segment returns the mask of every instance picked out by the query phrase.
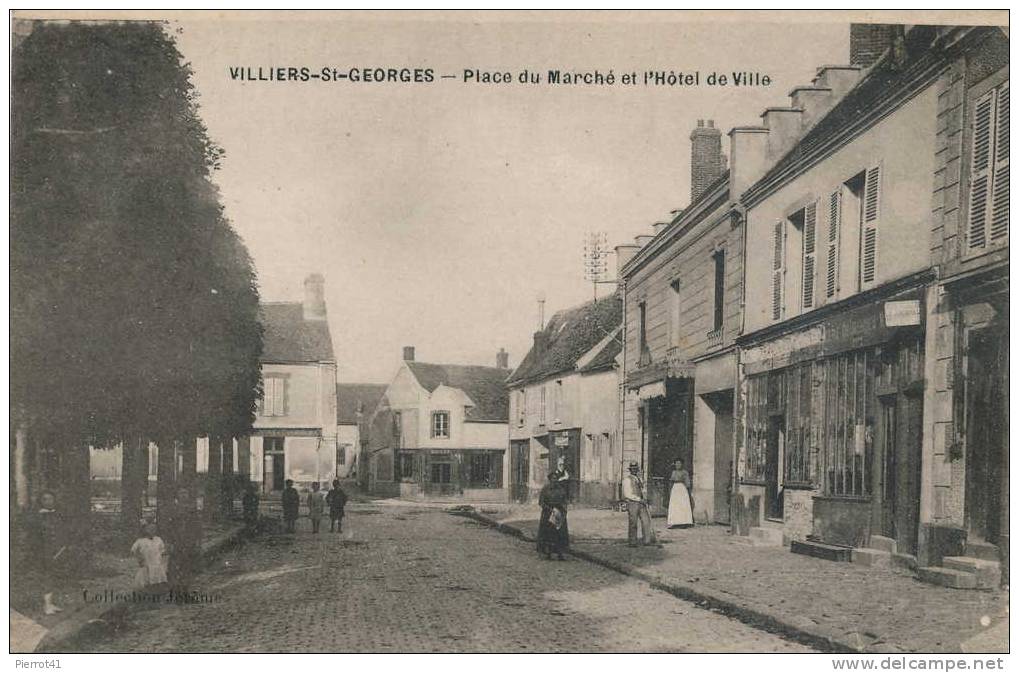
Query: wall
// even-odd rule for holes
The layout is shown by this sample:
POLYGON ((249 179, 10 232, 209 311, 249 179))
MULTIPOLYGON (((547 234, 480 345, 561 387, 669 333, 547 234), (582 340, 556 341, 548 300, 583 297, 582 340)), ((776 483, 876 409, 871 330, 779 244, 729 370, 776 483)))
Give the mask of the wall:
MULTIPOLYGON (((817 299, 824 300, 824 244, 828 239, 827 196, 848 179, 874 165, 881 165, 880 219, 878 225, 876 286, 930 267, 930 201, 934 170, 934 152, 937 99, 937 87, 930 86, 851 142, 766 198, 747 212, 747 247, 753 254, 748 255, 745 330, 749 333, 772 324, 772 241, 774 224, 811 202, 821 198, 817 226, 817 299), (903 146, 917 151, 902 151, 903 146)), ((785 320, 802 312, 800 301, 799 249, 788 244, 786 256, 791 265, 785 276, 785 320)), ((842 219, 842 243, 840 260, 843 271, 856 269, 859 259, 858 239, 853 237, 854 224, 859 218, 846 206, 842 219)), ((839 300, 859 292, 854 273, 842 273, 839 300)), ((793 233, 793 227, 787 224, 787 234, 793 233)))
POLYGON ((344 478, 349 475, 355 463, 355 457, 359 454, 360 440, 360 433, 357 425, 337 425, 337 445, 338 449, 346 445, 344 456, 344 464, 337 464, 337 473, 339 477, 344 478))

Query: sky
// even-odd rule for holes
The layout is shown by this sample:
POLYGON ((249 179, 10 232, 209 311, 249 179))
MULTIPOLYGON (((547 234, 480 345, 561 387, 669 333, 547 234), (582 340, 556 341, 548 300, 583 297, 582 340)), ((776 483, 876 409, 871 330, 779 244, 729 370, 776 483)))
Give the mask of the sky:
POLYGON ((171 24, 180 50, 193 69, 202 119, 227 156, 215 176, 228 216, 254 258, 263 301, 301 300, 305 276, 322 272, 340 382, 389 382, 397 370, 403 346, 415 346, 418 361, 494 365, 496 351, 506 347, 513 367, 524 357, 538 326, 537 298, 545 296, 545 315, 591 299, 593 288, 583 277, 583 243, 587 231, 604 231, 610 247, 626 243, 689 202, 689 134, 699 119, 713 119, 724 135, 733 125, 759 124, 764 107, 787 105, 791 88, 809 83, 818 65, 847 62, 849 24, 768 23, 721 23, 662 21, 537 22, 423 20, 407 14, 380 20, 305 16, 300 20, 181 20, 171 24), (230 79, 230 67, 335 67, 434 68, 434 83, 242 82, 230 79), (576 86, 473 84, 437 77, 470 69, 516 73, 524 69, 544 73, 549 69, 614 72, 616 86, 576 86), (701 73, 701 86, 622 86, 622 73, 648 70, 701 73), (767 73, 773 82, 767 87, 708 87, 707 73, 735 71, 767 73))

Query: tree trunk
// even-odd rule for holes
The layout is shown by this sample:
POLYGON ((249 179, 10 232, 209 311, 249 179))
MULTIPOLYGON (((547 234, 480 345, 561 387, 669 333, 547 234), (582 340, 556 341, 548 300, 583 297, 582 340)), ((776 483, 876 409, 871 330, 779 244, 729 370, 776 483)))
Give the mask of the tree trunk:
POLYGON ((182 485, 187 487, 190 493, 194 491, 197 473, 197 438, 193 437, 187 437, 180 441, 180 444, 183 458, 180 479, 182 485))
POLYGON ((223 439, 223 475, 221 480, 219 489, 220 497, 219 502, 222 515, 228 517, 233 515, 233 488, 235 484, 233 477, 233 437, 226 435, 223 439))
POLYGON ((60 457, 60 483, 62 487, 57 494, 58 508, 61 512, 65 523, 68 542, 79 547, 82 552, 87 552, 89 545, 91 502, 91 490, 89 447, 85 441, 76 438, 66 442, 60 457))
POLYGON ((147 445, 141 437, 136 435, 124 436, 122 444, 121 488, 121 527, 126 536, 137 533, 143 514, 142 498, 143 484, 142 479, 147 479, 147 445), (142 461, 146 465, 143 473, 138 467, 142 461))
POLYGON ((27 467, 28 435, 25 423, 18 421, 15 432, 15 447, 13 465, 13 485, 16 495, 15 503, 16 507, 12 512, 22 513, 27 510, 29 506, 28 477, 27 467))
POLYGON ((251 479, 251 440, 250 436, 246 435, 238 438, 238 474, 245 479, 242 480, 246 482, 251 479))
POLYGON ((158 437, 157 442, 157 479, 156 512, 157 526, 163 536, 168 535, 173 513, 173 508, 175 485, 175 474, 176 460, 174 442, 167 437, 158 437))
POLYGON ((209 435, 209 456, 203 505, 203 513, 210 518, 218 518, 220 514, 220 498, 223 437, 218 435, 209 435))

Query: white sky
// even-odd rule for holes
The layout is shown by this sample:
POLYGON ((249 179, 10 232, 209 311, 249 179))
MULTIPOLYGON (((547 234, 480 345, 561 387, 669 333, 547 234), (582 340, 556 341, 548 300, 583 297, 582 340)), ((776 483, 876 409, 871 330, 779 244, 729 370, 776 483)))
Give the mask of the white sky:
POLYGON ((764 107, 788 104, 787 92, 809 81, 818 65, 848 60, 848 24, 558 23, 307 21, 246 21, 180 21, 177 45, 194 69, 202 116, 214 140, 227 150, 223 168, 217 175, 228 215, 254 255, 263 300, 300 300, 305 275, 322 271, 340 381, 388 381, 396 370, 402 345, 414 345, 422 361, 494 365, 496 350, 505 346, 514 366, 525 354, 537 325, 536 295, 546 295, 546 315, 590 298, 592 290, 582 277, 583 236, 589 229, 606 231, 610 247, 630 240, 689 200, 689 133, 699 118, 713 118, 724 134, 732 125, 758 124, 764 107), (425 67, 456 75, 466 68, 545 71, 551 68, 623 72, 651 70, 702 71, 700 88, 486 86, 441 79, 433 85, 231 82, 230 66, 425 67), (769 74, 774 82, 767 88, 707 88, 702 79, 711 71, 751 70, 769 74))

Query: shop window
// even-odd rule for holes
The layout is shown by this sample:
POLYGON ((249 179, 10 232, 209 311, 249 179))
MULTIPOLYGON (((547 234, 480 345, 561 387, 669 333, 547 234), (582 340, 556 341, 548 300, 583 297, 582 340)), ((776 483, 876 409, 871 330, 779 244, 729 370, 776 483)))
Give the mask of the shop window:
POLYGON ((432 426, 431 438, 449 438, 450 434, 449 421, 449 411, 437 411, 432 413, 432 426))
POLYGON ((743 479, 747 481, 760 482, 764 480, 766 461, 766 446, 768 425, 767 400, 767 390, 768 378, 767 373, 747 378, 747 434, 746 461, 743 479))
POLYGON ((502 488, 502 473, 503 453, 499 451, 475 451, 467 454, 467 487, 472 488, 502 488))
POLYGON ((872 351, 864 350, 843 354, 827 359, 821 365, 824 377, 823 390, 824 413, 823 417, 821 467, 823 478, 823 490, 827 495, 865 497, 873 492, 872 478, 875 392, 875 359, 872 351))
POLYGON ((748 378, 746 463, 743 479, 752 482, 764 482, 770 466, 775 475, 780 467, 784 486, 810 487, 814 482, 811 455, 811 437, 812 365, 808 363, 748 378), (768 465, 768 454, 780 457, 781 465, 768 465), (769 441, 782 443, 780 447, 769 446, 769 441))

